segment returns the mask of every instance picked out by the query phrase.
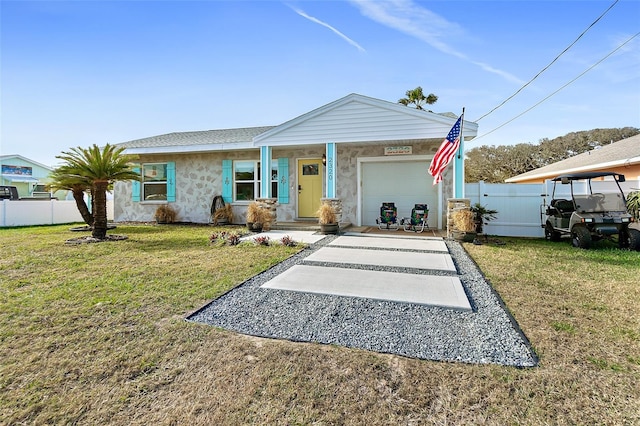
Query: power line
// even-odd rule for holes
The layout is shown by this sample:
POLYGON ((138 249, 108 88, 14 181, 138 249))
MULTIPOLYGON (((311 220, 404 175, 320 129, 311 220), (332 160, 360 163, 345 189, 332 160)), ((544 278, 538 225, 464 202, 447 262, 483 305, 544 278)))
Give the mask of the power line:
POLYGON ((586 29, 567 47, 546 66, 540 71, 531 79, 514 93, 490 111, 482 116, 476 120, 474 120, 476 123, 485 117, 489 115, 501 107, 514 97, 536 79, 544 72, 553 64, 574 45, 603 17, 617 4, 619 0, 615 0, 613 4, 606 10, 586 29))
POLYGON ((595 63, 576 77, 532 106, 526 110, 512 118, 506 122, 486 133, 480 136, 473 139, 473 142, 483 137, 488 135, 501 128, 530 111, 568 86, 577 80, 589 71, 594 68, 616 52, 628 43, 635 38, 640 35, 640 32, 638 32, 597 62, 595 63))

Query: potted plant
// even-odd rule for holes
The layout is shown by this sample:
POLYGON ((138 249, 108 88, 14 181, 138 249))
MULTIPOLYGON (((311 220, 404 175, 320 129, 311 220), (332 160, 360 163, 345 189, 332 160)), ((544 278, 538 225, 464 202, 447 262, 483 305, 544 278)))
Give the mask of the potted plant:
POLYGON ((475 225, 475 231, 478 235, 483 233, 483 224, 492 220, 496 218, 497 210, 488 209, 479 203, 475 203, 470 209, 473 214, 473 218, 475 225))
POLYGON ((233 212, 231 204, 225 204, 215 210, 213 217, 213 221, 214 225, 225 225, 233 222, 233 212))
POLYGON ((465 208, 454 212, 452 216, 454 226, 454 230, 452 232, 454 239, 461 241, 472 242, 476 237, 476 225, 474 221, 474 213, 469 209, 465 208))
POLYGON ((252 231, 260 232, 264 229, 269 230, 272 219, 271 212, 267 209, 262 207, 256 202, 252 202, 248 207, 246 217, 247 228, 252 231))
POLYGON ((322 203, 316 213, 322 234, 337 234, 339 230, 339 225, 337 222, 337 216, 335 210, 331 205, 327 203, 322 203))
POLYGON ((155 214, 156 221, 160 224, 172 223, 176 220, 177 215, 176 211, 168 204, 164 204, 157 207, 155 214))

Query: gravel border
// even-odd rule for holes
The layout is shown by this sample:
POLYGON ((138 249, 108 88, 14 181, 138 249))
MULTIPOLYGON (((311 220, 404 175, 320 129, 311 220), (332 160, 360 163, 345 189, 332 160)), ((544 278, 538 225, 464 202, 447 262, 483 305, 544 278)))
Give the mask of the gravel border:
MULTIPOLYGON (((424 305, 339 296, 325 295, 259 288, 263 284, 292 266, 303 263, 305 257, 332 241, 337 236, 327 236, 289 259, 246 281, 187 317, 188 321, 203 323, 248 335, 294 341, 331 344, 422 359, 479 364, 495 364, 519 367, 537 367, 538 360, 529 342, 477 266, 458 242, 445 240, 472 308, 471 312, 424 305)), ((352 265, 348 267, 370 270, 382 269, 367 265, 352 265)), ((436 275, 435 271, 413 270, 409 272, 436 275)), ((393 267, 382 270, 394 271, 393 267)))

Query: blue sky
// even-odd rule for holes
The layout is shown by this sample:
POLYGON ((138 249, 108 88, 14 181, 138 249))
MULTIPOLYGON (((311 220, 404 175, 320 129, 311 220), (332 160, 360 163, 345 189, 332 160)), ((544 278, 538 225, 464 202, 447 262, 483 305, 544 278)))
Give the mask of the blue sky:
MULTIPOLYGON (((519 89, 580 35, 615 0, 599 1, 263 1, 0 1, 1 30, 1 154, 19 154, 50 166, 57 163, 55 156, 71 147, 120 142, 172 132, 277 125, 354 92, 396 103, 407 90, 421 85, 425 92, 440 96, 432 111, 460 113, 465 106, 467 120, 477 120, 519 89)), ((467 149, 482 145, 497 145, 539 141, 575 131, 624 126, 640 127, 640 35, 573 83, 537 107, 498 130, 467 144, 467 149)), ((640 31, 640 0, 621 0, 560 59, 511 101, 479 121, 479 136, 492 131, 568 83, 640 31)))

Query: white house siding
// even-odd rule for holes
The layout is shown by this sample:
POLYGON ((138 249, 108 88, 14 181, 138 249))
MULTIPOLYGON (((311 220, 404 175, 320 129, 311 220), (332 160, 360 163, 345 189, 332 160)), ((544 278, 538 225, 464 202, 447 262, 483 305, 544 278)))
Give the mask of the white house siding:
MULTIPOLYGON (((259 145, 282 146, 313 144, 320 142, 333 142, 337 143, 429 139, 437 139, 441 141, 448 133, 455 121, 453 118, 418 110, 401 105, 358 96, 353 97, 349 96, 338 101, 317 109, 256 137, 255 142, 259 145)), ((464 129, 465 136, 475 136, 478 124, 470 123, 464 129)))

